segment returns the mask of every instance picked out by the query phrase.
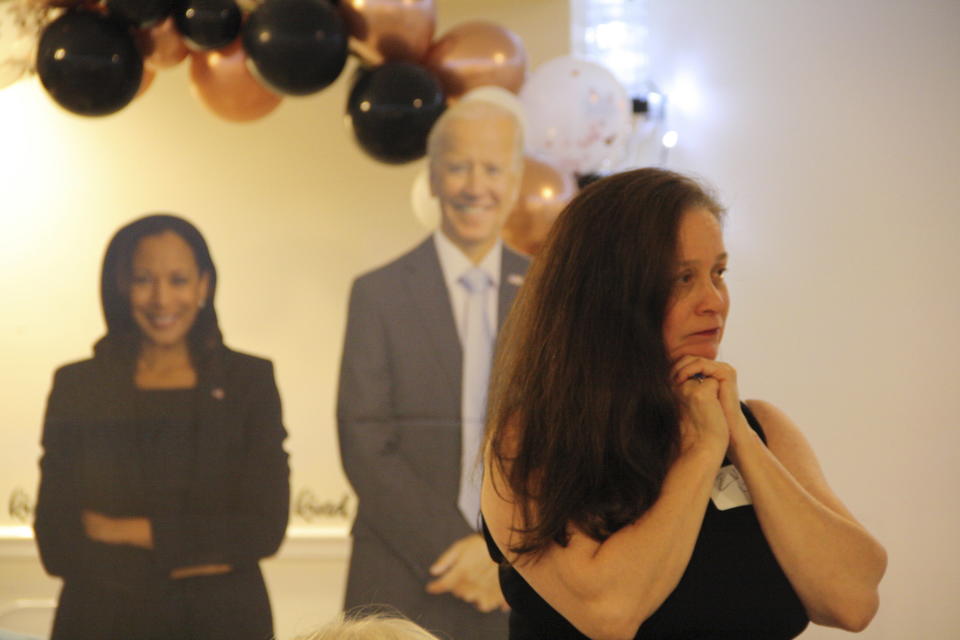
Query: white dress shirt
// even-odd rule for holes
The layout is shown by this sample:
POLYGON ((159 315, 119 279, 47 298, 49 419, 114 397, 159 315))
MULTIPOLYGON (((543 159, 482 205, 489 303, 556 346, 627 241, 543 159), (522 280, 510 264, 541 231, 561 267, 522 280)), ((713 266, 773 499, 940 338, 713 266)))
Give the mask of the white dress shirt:
MULTIPOLYGON (((455 322, 460 340, 463 345, 465 314, 467 295, 466 290, 458 281, 463 274, 475 266, 463 252, 438 228, 434 233, 434 237, 440 264, 447 290, 450 297, 455 322)), ((503 243, 500 238, 477 266, 483 269, 490 277, 493 284, 488 290, 487 309, 489 326, 493 328, 495 336, 498 325, 497 319, 503 243)))

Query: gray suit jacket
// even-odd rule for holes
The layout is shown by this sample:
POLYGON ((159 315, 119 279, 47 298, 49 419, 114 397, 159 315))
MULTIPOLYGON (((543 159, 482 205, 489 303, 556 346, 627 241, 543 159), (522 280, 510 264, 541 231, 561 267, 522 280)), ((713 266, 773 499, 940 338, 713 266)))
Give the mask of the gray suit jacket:
MULTIPOLYGON (((431 564, 455 541, 474 532, 457 508, 460 473, 462 352, 451 305, 432 235, 410 252, 383 267, 359 277, 353 284, 341 367, 338 403, 338 427, 343 467, 359 499, 344 608, 386 603, 432 630, 458 640, 506 638, 506 617, 502 613, 483 614, 451 595, 435 596, 424 593, 431 564)), ((518 277, 526 272, 528 260, 504 246, 498 305, 499 325, 503 323, 517 291, 518 277)))

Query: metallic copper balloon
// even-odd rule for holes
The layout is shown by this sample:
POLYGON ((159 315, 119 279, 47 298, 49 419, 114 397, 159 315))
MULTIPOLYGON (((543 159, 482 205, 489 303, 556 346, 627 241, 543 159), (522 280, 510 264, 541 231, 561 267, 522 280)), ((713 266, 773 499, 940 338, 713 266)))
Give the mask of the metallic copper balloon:
POLYGON ((144 66, 139 89, 134 97, 135 100, 140 97, 148 90, 156 76, 156 72, 148 66, 144 66))
POLYGON ((388 60, 403 60, 415 62, 421 61, 428 50, 434 34, 436 22, 436 9, 434 0, 341 0, 340 10, 345 19, 351 39, 351 49, 369 64, 378 65, 388 60))
POLYGON ((577 192, 577 186, 573 176, 562 172, 550 163, 532 156, 526 156, 523 176, 516 205, 510 214, 502 232, 503 240, 523 253, 535 256, 540 249, 558 215, 577 192))
POLYGON ((144 57, 144 64, 155 69, 160 69, 172 67, 180 63, 187 55, 189 51, 178 30, 172 17, 168 17, 166 20, 150 28, 138 32, 138 42, 144 57))
POLYGON ((428 52, 424 62, 440 79, 449 98, 455 99, 474 88, 487 85, 499 86, 516 93, 521 88, 526 74, 527 58, 524 46, 517 35, 502 26, 487 21, 473 21, 458 25, 436 40, 428 52))
POLYGON ((279 105, 282 99, 279 95, 265 88, 252 76, 247 67, 246 56, 239 38, 221 50, 198 52, 191 52, 190 76, 192 85, 201 101, 217 115, 224 119, 236 122, 251 121, 267 115, 279 105))

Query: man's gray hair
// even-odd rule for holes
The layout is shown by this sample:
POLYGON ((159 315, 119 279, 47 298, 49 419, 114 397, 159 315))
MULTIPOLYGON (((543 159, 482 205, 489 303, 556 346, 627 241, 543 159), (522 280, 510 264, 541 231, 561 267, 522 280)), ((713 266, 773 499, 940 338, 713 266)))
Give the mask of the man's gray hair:
POLYGON ((454 120, 481 120, 490 118, 507 117, 514 125, 515 136, 514 161, 517 167, 522 165, 524 153, 523 124, 516 114, 508 108, 497 103, 479 98, 458 102, 444 111, 434 124, 429 134, 427 142, 427 154, 431 160, 436 157, 445 138, 447 125, 454 120))

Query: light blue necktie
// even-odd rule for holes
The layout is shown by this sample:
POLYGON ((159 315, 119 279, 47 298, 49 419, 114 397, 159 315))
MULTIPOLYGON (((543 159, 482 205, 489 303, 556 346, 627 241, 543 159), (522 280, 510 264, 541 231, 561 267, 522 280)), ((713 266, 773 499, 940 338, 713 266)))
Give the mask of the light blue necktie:
POLYGON ((474 267, 463 274, 458 281, 468 292, 464 318, 463 334, 462 421, 461 471, 458 506, 470 526, 476 529, 480 510, 480 490, 482 475, 480 456, 486 407, 487 389, 489 381, 494 333, 490 325, 487 306, 488 290, 493 284, 491 277, 479 267, 474 267))

